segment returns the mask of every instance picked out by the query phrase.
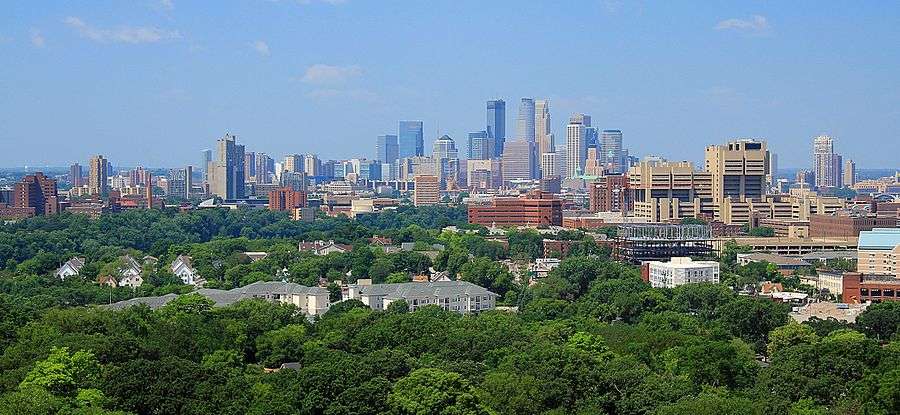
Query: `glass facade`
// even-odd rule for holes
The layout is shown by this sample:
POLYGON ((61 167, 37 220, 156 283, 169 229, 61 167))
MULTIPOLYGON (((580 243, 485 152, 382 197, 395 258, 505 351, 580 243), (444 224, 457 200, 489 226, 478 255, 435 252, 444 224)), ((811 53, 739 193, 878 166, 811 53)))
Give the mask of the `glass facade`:
POLYGON ((505 123, 506 119, 505 110, 505 101, 501 100, 492 100, 487 101, 486 122, 487 131, 488 138, 492 138, 494 142, 494 148, 493 157, 499 157, 503 154, 503 149, 506 136, 505 131, 505 123))
POLYGON ((423 121, 399 121, 399 157, 402 158, 424 155, 424 144, 423 121))

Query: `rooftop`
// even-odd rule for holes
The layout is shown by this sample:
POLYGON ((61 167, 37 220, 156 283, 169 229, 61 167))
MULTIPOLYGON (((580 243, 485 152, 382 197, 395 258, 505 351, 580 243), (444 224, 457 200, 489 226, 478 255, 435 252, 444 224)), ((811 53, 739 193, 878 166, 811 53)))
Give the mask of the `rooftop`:
POLYGON ((384 296, 388 298, 400 298, 422 296, 449 297, 458 296, 497 295, 484 288, 468 282, 462 281, 437 281, 424 283, 415 282, 405 283, 385 284, 365 285, 355 284, 354 287, 358 288, 361 295, 365 295, 384 296))
POLYGON ((737 254, 738 259, 746 259, 752 262, 758 262, 765 261, 776 265, 780 267, 785 266, 794 266, 796 267, 811 266, 811 264, 801 259, 774 254, 766 253, 746 253, 746 254, 737 254))
MULTIPOLYGON (((311 294, 315 295, 328 294, 326 289, 318 287, 309 287, 293 283, 272 281, 268 282, 259 281, 248 285, 229 290, 211 289, 199 289, 193 292, 210 299, 217 307, 227 306, 243 299, 265 297, 276 295, 282 296, 289 295, 302 295, 311 294)), ((105 307, 115 310, 120 310, 138 304, 144 304, 153 309, 158 309, 179 296, 175 294, 168 294, 163 296, 151 297, 139 297, 111 304, 105 307)))
POLYGON ((890 250, 900 244, 900 228, 875 228, 870 231, 861 231, 859 237, 858 248, 861 249, 890 250))

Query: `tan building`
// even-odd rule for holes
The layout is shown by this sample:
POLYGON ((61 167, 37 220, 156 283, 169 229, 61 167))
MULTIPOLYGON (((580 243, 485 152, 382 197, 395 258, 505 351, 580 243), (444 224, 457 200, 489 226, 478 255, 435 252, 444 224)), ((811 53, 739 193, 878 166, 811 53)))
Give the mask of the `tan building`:
POLYGON ((727 197, 735 201, 760 200, 766 195, 766 185, 767 177, 770 173, 769 169, 770 155, 766 147, 766 141, 744 139, 729 142, 723 145, 711 145, 706 147, 705 154, 705 171, 711 175, 713 204, 718 205, 722 204, 727 197))
POLYGON ((860 232, 858 250, 858 256, 857 271, 862 274, 889 275, 900 280, 900 228, 876 228, 869 231, 860 232))
POLYGON ((414 177, 414 193, 413 202, 415 206, 434 205, 440 203, 440 181, 439 177, 431 175, 420 175, 414 177))
POLYGON ((695 217, 701 215, 701 205, 710 206, 712 200, 710 174, 695 171, 693 164, 687 161, 677 162, 642 161, 640 164, 629 169, 629 185, 633 190, 635 216, 646 218, 652 222, 660 222, 688 217, 695 217))
POLYGON ((101 155, 97 155, 90 159, 89 168, 89 194, 106 195, 108 191, 107 178, 107 165, 108 161, 101 155))

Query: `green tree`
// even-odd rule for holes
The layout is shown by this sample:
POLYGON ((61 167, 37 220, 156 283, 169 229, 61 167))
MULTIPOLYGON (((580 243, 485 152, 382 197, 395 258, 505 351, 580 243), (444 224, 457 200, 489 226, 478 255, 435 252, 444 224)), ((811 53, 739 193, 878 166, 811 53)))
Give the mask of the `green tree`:
POLYGON ((273 367, 282 363, 301 360, 302 356, 303 345, 307 336, 307 331, 305 326, 298 324, 291 324, 278 329, 267 332, 256 339, 258 361, 267 367, 273 367))
POLYGON ((96 357, 88 351, 77 351, 71 354, 67 347, 53 347, 45 360, 37 362, 19 385, 20 389, 28 389, 34 387, 42 388, 58 396, 74 396, 79 389, 95 387, 100 369, 96 357))
POLYGON ((455 414, 487 414, 488 412, 482 405, 474 394, 474 390, 464 378, 459 374, 432 368, 423 368, 415 371, 396 382, 388 398, 388 402, 392 412, 399 415, 455 414))
POLYGON ((769 335, 769 342, 767 348, 768 355, 770 356, 783 349, 799 344, 813 344, 818 341, 818 337, 811 327, 791 321, 789 324, 774 329, 769 335))

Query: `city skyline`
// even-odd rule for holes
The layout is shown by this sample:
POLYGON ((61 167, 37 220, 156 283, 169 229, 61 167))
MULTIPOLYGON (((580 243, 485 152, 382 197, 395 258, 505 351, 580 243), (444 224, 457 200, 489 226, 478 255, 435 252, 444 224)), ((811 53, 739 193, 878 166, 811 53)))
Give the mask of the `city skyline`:
POLYGON ((728 5, 694 12, 683 24, 668 25, 669 18, 684 17, 683 2, 653 2, 615 6, 607 2, 580 2, 585 19, 597 24, 557 31, 542 30, 570 18, 564 9, 542 4, 520 4, 522 13, 508 13, 509 3, 409 4, 396 14, 377 4, 350 0, 342 2, 265 2, 203 13, 201 5, 175 1, 165 8, 158 3, 85 5, 49 4, 39 10, 13 4, 0 30, 0 88, 8 92, 1 101, 0 166, 67 166, 99 152, 120 165, 175 167, 196 163, 196 153, 226 132, 236 134, 248 148, 274 156, 311 152, 323 159, 343 159, 363 155, 352 148, 369 148, 373 136, 396 133, 398 120, 423 120, 424 149, 444 133, 464 144, 469 132, 484 130, 485 101, 501 98, 511 106, 504 116, 506 140, 514 139, 520 98, 547 99, 553 103, 550 133, 563 142, 567 120, 574 112, 592 115, 596 128, 622 130, 632 156, 659 155, 674 160, 697 160, 692 149, 741 137, 765 138, 783 167, 809 168, 810 138, 825 134, 839 139, 836 150, 862 168, 894 168, 900 152, 898 90, 890 88, 900 57, 892 46, 900 41, 892 26, 890 6, 815 8, 810 4, 728 5), (258 30, 232 26, 224 37, 218 27, 239 17, 272 23, 258 30), (506 29, 486 40, 476 28, 489 20, 506 29), (440 20, 456 29, 451 35, 423 29, 440 20), (484 9, 459 22, 449 8, 484 9), (511 39, 532 38, 528 50, 508 49, 511 39), (319 35, 340 21, 350 29, 329 37, 319 35), (40 152, 16 144, 32 140, 47 143, 40 152), (562 64, 576 50, 584 65, 562 64), (547 52, 539 63, 524 59, 536 50, 547 52), (378 25, 380 37, 363 36, 378 25))

